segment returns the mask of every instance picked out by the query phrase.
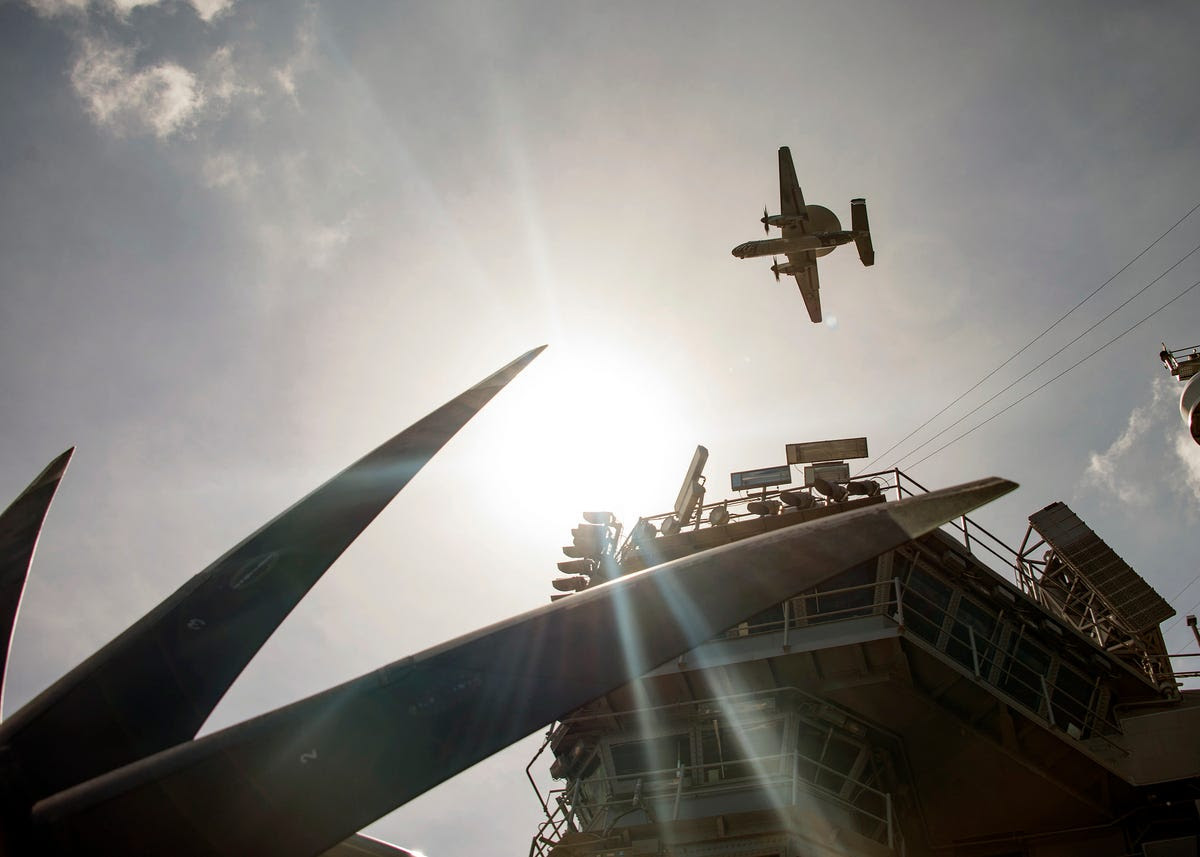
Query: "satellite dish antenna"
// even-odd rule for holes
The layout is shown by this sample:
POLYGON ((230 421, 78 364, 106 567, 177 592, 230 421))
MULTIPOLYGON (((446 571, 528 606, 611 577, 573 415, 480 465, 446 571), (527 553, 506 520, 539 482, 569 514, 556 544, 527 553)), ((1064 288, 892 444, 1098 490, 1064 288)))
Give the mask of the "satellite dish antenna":
POLYGON ((702 472, 708 457, 708 451, 703 445, 698 445, 686 475, 674 506, 674 513, 681 526, 690 523, 698 507, 702 504, 705 491, 702 472))

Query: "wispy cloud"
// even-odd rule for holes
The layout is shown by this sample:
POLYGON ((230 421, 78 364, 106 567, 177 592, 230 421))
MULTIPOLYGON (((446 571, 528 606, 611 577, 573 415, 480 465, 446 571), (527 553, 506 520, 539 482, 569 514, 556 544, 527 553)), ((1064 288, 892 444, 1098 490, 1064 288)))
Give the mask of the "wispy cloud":
MULTIPOLYGON (((90 9, 104 10, 125 17, 135 8, 158 5, 162 0, 25 0, 35 11, 46 17, 51 17, 66 14, 77 14, 86 12, 90 9)), ((236 0, 189 0, 189 4, 200 19, 209 22, 215 17, 231 7, 236 0)))
POLYGON ((98 38, 87 37, 82 41, 80 54, 71 71, 71 84, 97 123, 119 134, 150 132, 161 139, 167 137, 192 124, 206 99, 195 75, 175 62, 164 62, 139 69, 134 67, 134 54, 131 48, 111 45, 98 38))
POLYGON ((1189 508, 1200 499, 1200 448, 1188 436, 1174 406, 1180 386, 1160 376, 1154 379, 1150 400, 1132 410, 1120 435, 1102 452, 1091 452, 1082 481, 1083 486, 1101 490, 1105 495, 1116 498, 1120 503, 1144 508, 1161 501, 1165 487, 1189 508))
POLYGON ((1179 484, 1180 488, 1189 494, 1187 500, 1200 502, 1200 448, 1183 430, 1175 436, 1174 451, 1179 461, 1183 478, 1179 484))
MULTIPOLYGON (((1089 456, 1089 463, 1084 476, 1085 482, 1104 489, 1123 503, 1141 506, 1149 505, 1149 495, 1136 481, 1130 479, 1123 466, 1138 442, 1147 432, 1152 423, 1150 412, 1152 405, 1137 407, 1130 413, 1125 429, 1117 439, 1103 452, 1092 452, 1089 456)), ((1155 401, 1159 398, 1156 390, 1155 401)))

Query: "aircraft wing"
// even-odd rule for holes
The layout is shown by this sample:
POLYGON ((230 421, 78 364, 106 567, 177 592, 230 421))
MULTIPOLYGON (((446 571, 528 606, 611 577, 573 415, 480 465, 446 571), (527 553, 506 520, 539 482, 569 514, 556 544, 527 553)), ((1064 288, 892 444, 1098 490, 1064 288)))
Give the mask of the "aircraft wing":
MULTIPOLYGON (((779 149, 780 208, 783 215, 799 215, 805 213, 805 205, 801 189, 797 179, 789 147, 784 146, 779 149)), ((783 231, 783 237, 787 238, 797 234, 807 234, 807 228, 802 225, 798 227, 786 227, 783 231)))
POLYGON ((815 253, 811 251, 795 254, 788 254, 788 261, 794 266, 794 270, 803 265, 794 275, 812 322, 819 324, 822 320, 822 311, 820 302, 818 269, 815 253))
MULTIPOLYGON (((36 799, 193 738, 223 695, 270 635, 339 556, 425 464, 468 421, 543 349, 530 351, 378 447, 258 530, 192 579, 137 622, 1 724, 0 744, 27 778, 22 786, 36 799)), ((162 853, 180 853, 174 845, 162 853)))
POLYGON ((26 488, 0 516, 0 689, 3 685, 12 631, 36 546, 46 514, 74 451, 73 447, 55 458, 26 488))
POLYGON ((749 617, 866 560, 893 549, 1011 490, 1015 484, 995 477, 894 502, 882 502, 732 543, 620 578, 467 635, 272 712, 152 756, 36 803, 32 816, 44 853, 140 855, 295 857, 320 854, 375 819, 524 736, 696 646, 749 617))

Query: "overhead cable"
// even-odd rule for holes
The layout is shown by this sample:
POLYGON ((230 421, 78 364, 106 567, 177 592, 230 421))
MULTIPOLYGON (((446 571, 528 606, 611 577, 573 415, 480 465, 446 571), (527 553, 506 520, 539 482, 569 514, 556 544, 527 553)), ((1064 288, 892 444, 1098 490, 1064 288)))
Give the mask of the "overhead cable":
POLYGON ((972 428, 910 465, 914 467, 929 459, 988 423, 1008 410, 1048 386, 1126 335, 1151 318, 1158 314, 1193 290, 1200 286, 1199 280, 1182 291, 1169 301, 1069 367, 1042 384, 1038 387, 1014 401, 972 428))
POLYGON ((941 429, 929 438, 896 460, 897 465, 952 429, 1022 381, 1097 327, 1106 321, 1180 265, 1200 249, 1200 244, 1196 244, 1189 252, 1167 269, 1136 292, 1114 309, 1080 333, 1067 343, 1032 367, 1005 387, 966 413, 956 421, 941 429))
POLYGON ((1091 293, 1079 302, 1016 352, 989 372, 985 376, 924 422, 867 464, 864 470, 869 470, 874 463, 882 459, 963 399, 1041 339, 1076 310, 1102 290, 1200 208, 1199 202, 1168 229, 1136 255, 1124 266, 1105 281, 1091 293))

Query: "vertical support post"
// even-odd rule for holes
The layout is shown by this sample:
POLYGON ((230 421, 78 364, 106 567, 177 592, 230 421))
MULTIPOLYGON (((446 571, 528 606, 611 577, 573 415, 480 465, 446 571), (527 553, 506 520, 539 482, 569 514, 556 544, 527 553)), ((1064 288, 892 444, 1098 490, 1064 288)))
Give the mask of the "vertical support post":
POLYGON ((793 762, 792 767, 791 796, 791 805, 794 806, 797 804, 798 796, 798 767, 799 756, 797 750, 793 750, 791 754, 793 762))
POLYGON ((1047 719, 1052 726, 1056 726, 1054 715, 1051 703, 1051 697, 1049 688, 1044 675, 1039 675, 1040 681, 1047 710, 1047 719))
POLYGON ((783 610, 784 621, 783 634, 783 640, 782 647, 784 651, 790 650, 789 639, 789 634, 791 619, 792 602, 790 598, 784 601, 783 610))
POLYGON ((964 514, 961 518, 961 522, 964 536, 964 545, 970 553, 971 547, 971 542, 969 532, 969 523, 967 518, 964 514))
POLYGON ((977 679, 981 677, 980 665, 975 634, 972 627, 968 625, 969 638, 975 676, 977 679))
POLYGON ((896 620, 900 628, 903 629, 905 624, 904 619, 902 601, 902 587, 900 579, 894 576, 893 580, 896 599, 896 620))
POLYGON ((892 798, 890 792, 884 794, 885 798, 887 837, 887 845, 890 850, 894 850, 895 841, 893 819, 893 811, 892 798))

